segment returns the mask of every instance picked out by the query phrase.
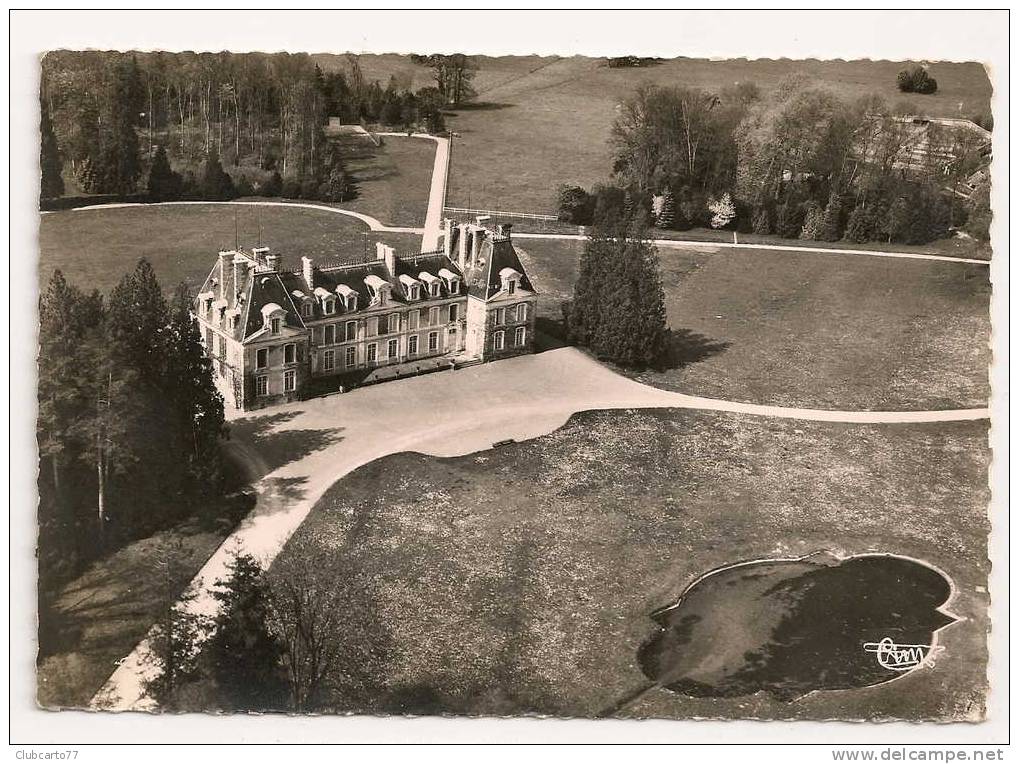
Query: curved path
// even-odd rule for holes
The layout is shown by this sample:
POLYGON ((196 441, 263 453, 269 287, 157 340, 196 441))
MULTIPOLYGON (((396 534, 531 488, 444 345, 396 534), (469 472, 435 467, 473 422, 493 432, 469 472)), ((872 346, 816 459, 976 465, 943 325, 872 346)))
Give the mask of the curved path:
MULTIPOLYGON (((388 226, 370 215, 328 205, 302 202, 274 201, 168 201, 167 202, 121 203, 99 204, 72 208, 66 212, 80 212, 133 207, 229 205, 246 206, 269 206, 299 208, 323 211, 343 216, 355 218, 366 224, 372 231, 395 233, 424 234, 424 228, 388 226)), ((52 214, 58 211, 44 211, 40 214, 52 214)))
MULTIPOLYGON (((578 411, 605 409, 679 408, 838 423, 881 424, 959 421, 989 418, 988 409, 928 411, 846 411, 776 407, 705 398, 651 388, 615 373, 574 348, 563 349, 382 384, 339 395, 275 407, 265 412, 233 415, 232 438, 236 447, 266 472, 256 486, 259 496, 255 508, 210 558, 195 579, 200 594, 191 609, 212 616, 218 604, 211 594, 215 580, 224 576, 231 552, 239 547, 269 565, 330 485, 356 468, 392 453, 411 451, 447 458, 487 449, 502 439, 527 440, 556 430, 578 411)), ((93 700, 92 707, 113 710, 141 710, 154 708, 142 689, 144 680, 153 670, 145 658, 148 644, 144 640, 121 664, 93 700)))
MULTIPOLYGON (((832 255, 855 255, 881 257, 899 259, 912 259, 942 261, 990 266, 989 260, 922 253, 856 249, 848 249, 772 244, 759 244, 703 241, 678 239, 656 239, 651 241, 655 246, 665 248, 685 248, 694 247, 707 251, 714 249, 735 249, 779 251, 832 255)), ((577 241, 586 240, 586 236, 575 234, 550 234, 514 232, 514 238, 577 241)))

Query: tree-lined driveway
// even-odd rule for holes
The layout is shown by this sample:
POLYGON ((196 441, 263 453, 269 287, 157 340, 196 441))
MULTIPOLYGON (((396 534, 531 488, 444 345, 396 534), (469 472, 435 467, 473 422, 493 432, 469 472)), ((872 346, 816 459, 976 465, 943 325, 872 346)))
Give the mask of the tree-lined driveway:
MULTIPOLYGON (((199 595, 192 609, 212 616, 218 604, 211 594, 215 580, 224 577, 232 551, 239 548, 269 564, 331 484, 358 467, 394 452, 413 451, 436 456, 457 456, 487 449, 503 439, 531 439, 558 429, 576 412, 599 409, 686 408, 839 423, 901 423, 957 421, 988 418, 988 409, 928 411, 843 411, 777 407, 710 399, 648 387, 617 374, 576 349, 567 347, 534 355, 407 379, 233 417, 231 446, 263 475, 256 484, 258 499, 255 509, 222 544, 196 576, 199 595)), ((120 710, 152 708, 152 702, 143 695, 143 680, 154 669, 143 660, 148 647, 144 641, 124 660, 93 701, 94 706, 120 710)))

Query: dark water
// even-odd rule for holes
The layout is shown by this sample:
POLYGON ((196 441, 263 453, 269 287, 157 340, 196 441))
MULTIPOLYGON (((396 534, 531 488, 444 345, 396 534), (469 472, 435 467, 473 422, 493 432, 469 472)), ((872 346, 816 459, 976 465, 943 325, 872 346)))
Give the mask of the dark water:
POLYGON ((931 645, 934 632, 955 620, 937 609, 950 598, 950 583, 942 574, 918 562, 884 555, 857 556, 843 560, 819 554, 808 559, 755 562, 714 572, 694 583, 675 605, 651 615, 661 629, 640 648, 637 658, 644 673, 654 684, 695 697, 727 697, 747 695, 763 690, 788 701, 812 691, 871 686, 899 677, 903 673, 880 665, 875 654, 864 649, 863 644, 889 638, 898 644, 931 645))

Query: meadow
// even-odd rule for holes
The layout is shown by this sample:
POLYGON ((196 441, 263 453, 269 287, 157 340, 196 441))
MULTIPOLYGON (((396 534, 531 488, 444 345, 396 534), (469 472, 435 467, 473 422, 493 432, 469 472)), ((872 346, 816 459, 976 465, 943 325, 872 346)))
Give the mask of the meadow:
MULTIPOLYGON (((534 213, 554 213, 555 189, 562 182, 586 186, 607 180, 611 170, 609 133, 617 105, 641 83, 694 87, 716 92, 739 83, 753 82, 766 92, 791 73, 804 73, 848 100, 875 93, 892 105, 904 100, 916 105, 916 110, 932 116, 963 117, 990 112, 991 82, 979 63, 934 63, 930 73, 939 81, 938 93, 927 96, 899 93, 895 77, 908 63, 887 61, 749 60, 744 59, 712 60, 676 58, 643 68, 608 68, 600 58, 518 57, 477 57, 476 98, 446 120, 455 133, 449 196, 450 205, 534 213)), ((431 70, 413 64, 406 56, 359 56, 365 76, 386 83, 392 75, 416 89, 431 84, 431 70)), ((337 66, 337 58, 318 56, 322 66, 337 66)))

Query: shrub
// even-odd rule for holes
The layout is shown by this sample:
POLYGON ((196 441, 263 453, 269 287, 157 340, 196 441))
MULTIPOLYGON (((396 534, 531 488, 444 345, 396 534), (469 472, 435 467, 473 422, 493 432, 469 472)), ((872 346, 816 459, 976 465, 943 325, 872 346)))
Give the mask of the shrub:
POLYGON ((259 186, 258 191, 259 195, 263 197, 278 197, 282 194, 283 180, 278 172, 273 172, 271 176, 259 186))
POLYGON ((600 185, 593 188, 592 193, 594 197, 594 207, 592 215, 592 223, 596 225, 608 225, 622 218, 625 213, 625 194, 623 190, 615 186, 604 186, 600 185))
POLYGON ((295 178, 288 178, 283 181, 280 195, 285 198, 297 199, 300 198, 301 192, 301 185, 299 180, 295 178))
POLYGON ((721 229, 728 227, 736 218, 736 208, 729 193, 725 192, 720 199, 708 199, 707 208, 711 215, 710 224, 712 228, 721 229))
POLYGON ((236 196, 243 197, 253 196, 255 192, 251 182, 246 176, 242 175, 234 182, 236 196))
POLYGON ((232 179, 223 169, 215 150, 211 150, 204 165, 202 177, 200 183, 200 191, 203 198, 210 200, 228 200, 234 198, 236 193, 232 179))
POLYGON ((758 208, 753 220, 753 226, 752 230, 754 234, 766 235, 772 233, 770 216, 768 210, 764 205, 760 205, 758 208))
POLYGON ((841 238, 841 228, 842 206, 840 197, 833 193, 823 212, 819 227, 817 240, 832 242, 837 241, 841 238))
POLYGON ((319 183, 313 179, 309 178, 301 181, 300 186, 300 198, 311 200, 319 199, 318 189, 319 191, 319 183))
POLYGON ((587 225, 591 223, 594 212, 595 200, 586 190, 579 186, 563 184, 559 187, 557 197, 557 213, 559 221, 581 225, 587 225))
POLYGON ((847 224, 844 237, 848 240, 853 242, 860 243, 871 241, 875 236, 873 218, 869 210, 862 204, 858 204, 853 210, 850 215, 847 224))
POLYGON ((922 94, 932 94, 936 92, 938 87, 937 81, 929 75, 926 69, 922 67, 917 67, 900 71, 897 77, 897 83, 898 89, 902 92, 906 92, 922 94))
POLYGON ((820 234, 823 220, 823 211, 817 203, 813 201, 808 201, 803 205, 805 212, 803 219, 803 224, 799 234, 800 239, 817 240, 820 234))

